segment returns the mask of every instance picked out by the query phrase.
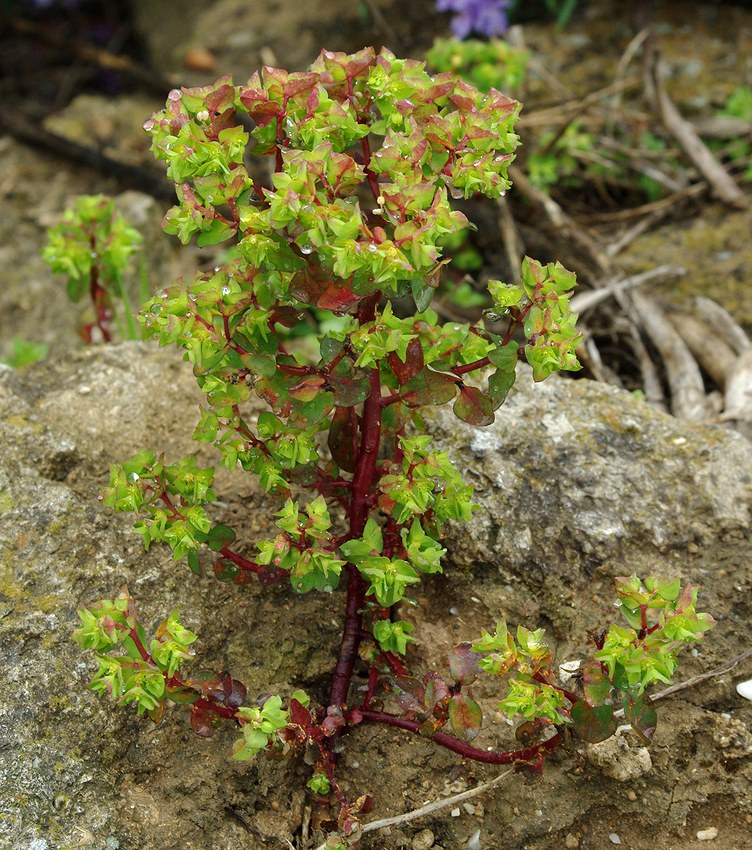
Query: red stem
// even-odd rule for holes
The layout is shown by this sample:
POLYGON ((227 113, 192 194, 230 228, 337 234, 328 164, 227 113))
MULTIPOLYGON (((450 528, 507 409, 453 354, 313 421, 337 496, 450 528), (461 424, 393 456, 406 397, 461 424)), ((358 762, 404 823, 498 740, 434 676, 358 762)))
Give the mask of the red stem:
MULTIPOLYGON (((364 403, 360 426, 361 436, 356 469, 352 483, 349 522, 349 539, 357 538, 362 535, 370 510, 371 494, 375 479, 381 432, 381 389, 378 369, 372 369, 369 376, 370 394, 364 403)), ((346 706, 347 697, 362 632, 362 609, 364 605, 366 585, 354 564, 347 564, 348 582, 343 634, 330 692, 329 705, 346 706)), ((380 293, 375 293, 362 302, 358 311, 358 319, 361 325, 374 320, 380 293)))
POLYGON ((437 732, 429 736, 420 735, 422 724, 418 721, 401 718, 385 712, 372 711, 365 709, 356 709, 357 714, 364 720, 368 722, 381 723, 406 730, 425 737, 437 744, 453 751, 464 757, 475 761, 494 764, 511 764, 521 762, 532 762, 545 753, 556 749, 562 741, 562 735, 558 732, 543 743, 530 747, 513 751, 493 751, 481 750, 463 742, 456 738, 445 733, 437 732))

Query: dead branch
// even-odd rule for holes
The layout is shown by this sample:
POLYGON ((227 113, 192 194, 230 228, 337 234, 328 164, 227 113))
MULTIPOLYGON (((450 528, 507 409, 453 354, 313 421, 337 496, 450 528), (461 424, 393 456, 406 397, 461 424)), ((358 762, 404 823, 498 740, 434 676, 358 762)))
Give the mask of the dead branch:
POLYGON ((707 147, 691 123, 683 118, 669 96, 661 72, 656 50, 653 54, 648 70, 657 111, 664 126, 674 137, 687 157, 711 186, 715 195, 724 202, 735 208, 747 208, 748 202, 747 197, 707 147))
POLYGON ((701 422, 710 420, 712 414, 707 401, 703 380, 698 366, 689 349, 665 317, 658 304, 652 299, 639 292, 633 292, 628 296, 634 305, 641 323, 641 327, 661 356, 670 390, 672 414, 678 418, 701 422))

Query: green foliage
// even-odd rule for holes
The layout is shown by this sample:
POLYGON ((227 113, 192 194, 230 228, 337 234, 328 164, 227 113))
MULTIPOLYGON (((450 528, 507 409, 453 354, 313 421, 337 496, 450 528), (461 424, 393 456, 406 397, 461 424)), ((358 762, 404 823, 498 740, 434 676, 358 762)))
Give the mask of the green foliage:
MULTIPOLYGON (((124 286, 124 275, 135 254, 141 249, 142 237, 116 210, 112 199, 102 195, 77 197, 75 207, 64 213, 59 223, 48 230, 48 241, 41 255, 52 271, 66 276, 68 297, 76 303, 86 295, 90 295, 96 314, 96 322, 105 342, 110 340, 110 323, 113 318, 114 302, 119 299, 125 308, 123 319, 125 323, 119 330, 123 338, 137 338, 138 332, 131 315, 127 293, 124 286)), ((85 326, 84 334, 91 338, 91 326, 85 326)))
POLYGON ((285 728, 289 722, 289 711, 283 710, 281 696, 271 696, 266 700, 261 708, 255 707, 242 707, 237 711, 238 718, 243 721, 243 737, 237 740, 233 747, 232 758, 241 761, 248 760, 264 749, 274 740, 276 733, 285 728))
POLYGON ((37 362, 43 361, 47 357, 48 351, 47 345, 43 343, 37 343, 26 341, 19 337, 14 337, 11 342, 11 350, 8 356, 4 358, 0 358, 0 362, 4 363, 13 368, 19 369, 37 362))
POLYGON ((715 624, 711 615, 695 611, 697 591, 688 586, 682 588, 679 579, 663 580, 653 577, 642 581, 636 575, 615 579, 619 607, 629 627, 612 624, 599 648, 581 670, 582 696, 571 695, 556 685, 552 653, 543 640, 544 629, 531 631, 520 625, 514 637, 503 620, 498 622, 493 634, 483 631, 481 638, 472 644, 472 651, 479 654, 478 667, 483 671, 508 680, 508 692, 499 707, 509 716, 551 724, 573 723, 577 736, 593 742, 609 737, 617 729, 613 711, 621 705, 628 721, 643 740, 649 741, 655 729, 656 716, 645 693, 646 688, 657 682, 669 684, 677 666, 677 656, 684 645, 698 641, 715 624))
POLYGON ((190 647, 197 637, 181 625, 179 618, 179 611, 175 610, 159 627, 147 650, 145 633, 137 618, 133 601, 125 587, 114 600, 104 600, 90 608, 79 611, 81 625, 72 636, 82 647, 95 650, 98 668, 90 687, 99 694, 106 694, 121 704, 136 703, 138 714, 155 711, 170 695, 169 685, 175 685, 174 678, 180 664, 194 655, 190 647))
POLYGON ((502 39, 493 38, 488 40, 448 38, 437 38, 427 53, 426 58, 429 66, 439 72, 449 72, 454 73, 481 91, 488 91, 492 88, 507 91, 518 92, 526 76, 529 51, 514 46, 502 39))
MULTIPOLYGON (((519 628, 513 638, 502 623, 473 645, 460 645, 448 656, 454 685, 431 672, 419 680, 402 673, 414 625, 393 615, 423 576, 442 571, 441 533, 448 522, 467 522, 476 508, 472 491, 445 451, 433 449, 421 414, 423 407, 451 403, 454 414, 469 425, 488 426, 515 381, 517 360, 524 354, 537 381, 557 370, 579 369, 575 351, 580 338, 568 304, 575 276, 558 265, 524 260, 520 285, 491 281, 492 319, 506 322, 503 336, 478 325, 440 324, 430 305, 446 260, 443 246, 468 223, 449 200, 479 192, 498 198, 509 186, 507 171, 519 139, 513 131, 520 105, 493 89, 484 94, 448 73, 430 77, 421 63, 366 49, 352 56, 324 51, 306 73, 266 68, 238 87, 227 76, 212 86, 171 91, 166 108, 145 123, 155 152, 177 184, 178 203, 165 218, 166 231, 203 246, 232 241, 220 266, 158 292, 142 308, 144 335, 182 350, 206 399, 193 438, 216 447, 225 468, 252 471, 274 502, 275 536, 257 542, 255 562, 239 554, 234 530, 209 518, 215 472, 189 457, 172 464, 148 450, 113 468, 103 503, 116 510, 134 512, 145 547, 163 541, 198 574, 204 551, 213 552, 215 576, 232 582, 289 580, 294 591, 331 593, 346 575, 344 631, 327 705, 316 706, 301 691, 245 707, 245 687, 228 675, 182 677, 194 638, 172 613, 148 642, 127 594, 82 612, 78 641, 99 654, 94 687, 158 716, 165 699, 190 704, 193 731, 209 736, 214 716, 232 720, 243 729, 232 756, 243 761, 260 752, 308 748, 318 755, 310 789, 340 802, 339 829, 352 835, 366 799, 349 804, 334 778, 333 742, 345 729, 370 718, 398 724, 398 716, 369 710, 380 677, 390 670, 410 727, 430 738, 447 722, 455 735, 454 748, 472 758, 483 715, 468 689, 481 670, 511 678, 501 710, 539 725, 567 723, 574 710, 570 695, 556 685, 542 631, 519 628), (245 165, 248 155, 271 155, 275 168, 267 186, 254 182, 245 165), (357 706, 349 690, 359 655, 368 669, 365 695, 357 706), (320 329, 317 345, 296 346, 289 331, 302 321, 320 329)), ((640 690, 650 679, 616 631, 597 669, 607 685, 591 676, 590 689, 623 689, 629 721, 646 728, 652 720, 640 690)), ((659 628, 634 638, 646 646, 665 636, 661 650, 668 658, 705 615, 692 619, 694 601, 679 595, 659 628)), ((646 586, 651 611, 671 594, 665 585, 646 586)), ((633 615, 640 588, 631 586, 622 607, 633 615)), ((598 718, 585 702, 577 710, 592 727, 598 718)))

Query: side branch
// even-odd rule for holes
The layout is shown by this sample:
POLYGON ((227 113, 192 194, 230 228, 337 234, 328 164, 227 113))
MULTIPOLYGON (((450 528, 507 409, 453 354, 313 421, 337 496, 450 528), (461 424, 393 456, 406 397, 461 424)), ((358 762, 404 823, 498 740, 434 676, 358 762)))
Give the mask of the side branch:
POLYGON ((422 724, 418 721, 401 718, 386 712, 380 712, 363 709, 354 709, 353 720, 359 717, 368 722, 381 723, 406 730, 432 741, 465 757, 475 761, 494 764, 510 764, 535 762, 545 753, 555 750, 562 742, 562 734, 557 731, 552 737, 540 744, 518 750, 497 752, 478 749, 445 733, 437 732, 429 736, 420 735, 422 724))

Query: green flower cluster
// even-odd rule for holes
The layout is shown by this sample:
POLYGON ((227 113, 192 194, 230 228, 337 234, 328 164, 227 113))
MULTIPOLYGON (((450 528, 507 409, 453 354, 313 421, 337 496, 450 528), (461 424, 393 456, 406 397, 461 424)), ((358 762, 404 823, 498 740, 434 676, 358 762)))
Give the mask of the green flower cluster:
POLYGON ((177 609, 159 626, 155 638, 148 642, 142 626, 138 623, 134 605, 126 587, 114 600, 104 600, 94 606, 79 611, 81 625, 72 636, 80 646, 94 650, 98 668, 90 687, 99 694, 106 694, 121 704, 136 703, 138 714, 155 711, 169 692, 169 679, 175 676, 180 664, 194 655, 190 647, 197 637, 181 625, 177 609), (124 654, 110 655, 116 650, 124 654))

